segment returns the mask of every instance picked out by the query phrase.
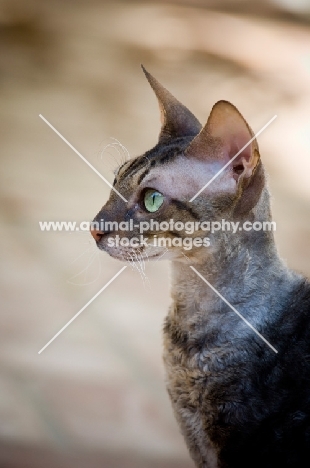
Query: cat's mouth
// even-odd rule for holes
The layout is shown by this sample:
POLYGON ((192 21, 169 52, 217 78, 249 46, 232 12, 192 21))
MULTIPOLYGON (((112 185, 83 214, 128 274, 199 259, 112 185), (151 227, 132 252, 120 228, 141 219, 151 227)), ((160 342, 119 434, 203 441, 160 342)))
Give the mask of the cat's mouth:
POLYGON ((150 245, 144 246, 146 245, 128 246, 124 246, 119 243, 109 241, 108 236, 104 235, 99 238, 95 239, 97 247, 101 250, 109 254, 113 258, 123 261, 128 262, 138 262, 152 260, 157 260, 168 252, 169 249, 150 245))

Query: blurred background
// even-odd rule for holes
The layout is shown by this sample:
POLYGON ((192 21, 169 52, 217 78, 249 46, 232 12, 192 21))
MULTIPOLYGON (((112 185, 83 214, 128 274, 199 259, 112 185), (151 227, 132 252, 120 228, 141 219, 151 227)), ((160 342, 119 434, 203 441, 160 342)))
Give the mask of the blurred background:
POLYGON ((220 99, 229 100, 237 106, 256 132, 277 113, 277 118, 259 138, 262 158, 268 171, 279 250, 290 266, 309 275, 310 191, 310 0, 174 0, 168 1, 0 0, 0 15, 1 248, 0 383, 0 468, 92 468, 113 467, 188 468, 193 467, 173 416, 164 383, 161 328, 169 303, 169 264, 164 261, 146 265, 146 278, 128 267, 40 356, 37 352, 120 270, 122 264, 97 251, 88 232, 40 232, 39 221, 91 220, 108 198, 109 188, 38 116, 43 114, 108 180, 113 181, 113 170, 124 158, 127 150, 132 157, 155 145, 159 129, 159 113, 155 98, 139 67, 141 63, 205 123, 213 103, 220 99))

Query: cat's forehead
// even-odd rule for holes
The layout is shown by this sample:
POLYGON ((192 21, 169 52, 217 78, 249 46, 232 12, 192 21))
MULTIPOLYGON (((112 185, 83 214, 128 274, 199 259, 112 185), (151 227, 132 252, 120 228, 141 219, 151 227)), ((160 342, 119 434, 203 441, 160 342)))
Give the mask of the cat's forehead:
MULTIPOLYGON (((172 153, 169 155, 168 153, 159 155, 155 158, 150 158, 140 157, 124 165, 120 170, 119 177, 121 186, 127 189, 129 198, 131 198, 130 193, 135 198, 134 193, 139 193, 148 188, 152 188, 157 190, 170 198, 190 198, 208 182, 221 168, 220 162, 214 162, 207 164, 201 161, 189 159, 181 153, 172 153)), ((209 194, 216 193, 218 189, 218 180, 207 189, 209 194)), ((222 185, 227 174, 222 174, 220 178, 222 185)))
MULTIPOLYGON (((193 191, 197 191, 221 169, 222 163, 213 160, 208 163, 186 157, 183 153, 189 142, 187 138, 186 141, 180 141, 174 144, 157 146, 143 155, 125 163, 120 168, 117 175, 118 182, 131 192, 141 191, 146 188, 153 188, 170 197, 177 198, 181 196, 191 198, 193 191)), ((217 182, 210 188, 209 193, 216 191, 217 182)))
POLYGON ((168 144, 159 144, 142 155, 137 157, 122 164, 115 172, 115 174, 120 182, 130 178, 132 181, 136 175, 144 170, 150 171, 156 167, 160 167, 170 162, 178 156, 183 153, 184 150, 188 145, 191 140, 187 138, 180 138, 168 144))
MULTIPOLYGON (((203 186, 221 169, 221 165, 217 162, 212 162, 212 164, 206 164, 200 161, 187 159, 185 155, 180 155, 174 159, 166 163, 162 166, 157 166, 153 169, 149 171, 140 184, 140 189, 148 187, 153 188, 164 194, 174 198, 183 197, 192 198, 193 192, 195 193, 203 186)), ((217 191, 217 183, 214 183, 213 187, 210 186, 208 192, 212 193, 217 191)))

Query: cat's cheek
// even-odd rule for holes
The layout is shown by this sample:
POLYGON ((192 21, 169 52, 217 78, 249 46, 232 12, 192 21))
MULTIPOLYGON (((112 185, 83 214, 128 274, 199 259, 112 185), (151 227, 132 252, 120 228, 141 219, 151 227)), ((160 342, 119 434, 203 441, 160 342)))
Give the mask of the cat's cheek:
POLYGON ((115 247, 115 240, 112 238, 108 238, 108 239, 107 243, 108 247, 115 247))
POLYGON ((211 245, 211 243, 210 238, 206 237, 204 238, 203 239, 203 244, 202 242, 203 247, 210 247, 211 245))

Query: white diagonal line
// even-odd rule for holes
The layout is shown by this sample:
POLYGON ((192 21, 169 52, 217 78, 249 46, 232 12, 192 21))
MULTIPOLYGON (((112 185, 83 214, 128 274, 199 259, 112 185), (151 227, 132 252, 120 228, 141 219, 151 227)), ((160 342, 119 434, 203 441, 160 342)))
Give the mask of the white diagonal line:
POLYGON ((39 115, 39 116, 56 134, 74 151, 91 169, 109 186, 114 192, 118 194, 119 197, 123 199, 123 201, 127 202, 126 198, 119 192, 115 189, 111 183, 96 169, 92 165, 74 146, 70 143, 66 139, 51 123, 40 114, 39 115))
POLYGON ((207 187, 219 176, 234 159, 256 138, 276 119, 277 115, 276 115, 271 119, 263 126, 261 130, 256 133, 247 143, 247 144, 242 147, 233 158, 232 158, 212 177, 210 181, 199 190, 189 201, 191 202, 207 187))
POLYGON ((101 294, 127 267, 128 266, 124 266, 119 272, 100 289, 92 298, 88 303, 84 305, 80 311, 71 318, 67 324, 58 331, 59 332, 54 335, 54 337, 37 353, 40 354, 66 329, 83 311, 101 294))
POLYGON ((267 345, 276 353, 278 353, 278 351, 253 327, 236 309, 218 292, 193 266, 190 266, 191 269, 209 286, 226 304, 244 321, 248 327, 250 327, 267 345))

